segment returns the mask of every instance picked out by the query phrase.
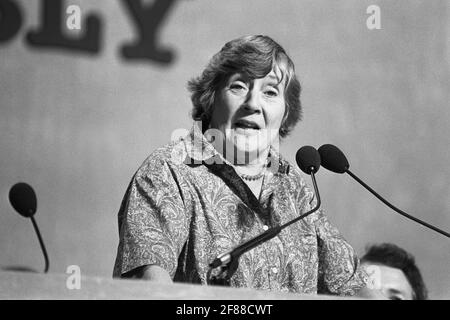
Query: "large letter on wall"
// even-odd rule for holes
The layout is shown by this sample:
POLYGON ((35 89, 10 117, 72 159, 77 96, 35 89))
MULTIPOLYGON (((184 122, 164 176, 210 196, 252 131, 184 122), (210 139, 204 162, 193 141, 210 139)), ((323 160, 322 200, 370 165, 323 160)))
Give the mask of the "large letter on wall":
POLYGON ((13 2, 9 0, 0 0, 0 43, 5 42, 9 40, 14 37, 20 28, 22 23, 22 16, 19 7, 13 2))
POLYGON ((129 44, 122 47, 122 55, 127 59, 151 60, 154 61, 167 64, 172 62, 174 55, 173 51, 172 51, 159 47, 157 43, 157 32, 161 24, 169 10, 176 0, 154 0, 152 4, 146 7, 142 4, 142 0, 122 0, 122 3, 127 6, 132 16, 139 37, 135 43, 129 44))
POLYGON ((91 53, 95 53, 99 52, 100 42, 100 19, 95 16, 88 16, 86 20, 86 26, 81 28, 85 30, 83 37, 75 39, 76 38, 70 38, 63 34, 62 29, 66 24, 62 21, 66 11, 62 9, 64 0, 42 0, 41 4, 42 12, 41 17, 42 23, 40 29, 34 31, 30 31, 27 35, 27 39, 29 44, 36 47, 48 47, 58 49, 76 50, 77 51, 91 53))

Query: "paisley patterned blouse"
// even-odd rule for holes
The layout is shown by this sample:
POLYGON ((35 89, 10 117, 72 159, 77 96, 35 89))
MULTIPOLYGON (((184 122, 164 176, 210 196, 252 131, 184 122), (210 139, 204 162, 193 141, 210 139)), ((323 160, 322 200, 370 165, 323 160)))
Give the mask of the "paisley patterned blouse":
MULTIPOLYGON (((118 216, 120 238, 113 276, 120 277, 140 266, 155 264, 167 270, 174 281, 206 284, 209 265, 217 256, 262 233, 268 228, 291 220, 314 207, 315 199, 312 190, 307 186, 298 169, 292 166, 272 150, 272 157, 278 160, 277 171, 271 170, 264 180, 260 199, 256 198, 234 170, 206 139, 195 125, 188 136, 158 149, 149 156, 134 175, 125 194, 118 216)), ((330 223, 325 215, 319 210, 285 229, 276 237, 243 254, 240 258, 238 268, 229 282, 231 286, 314 294, 318 293, 352 295, 367 283, 367 275, 361 268, 357 257, 353 249, 330 223)))

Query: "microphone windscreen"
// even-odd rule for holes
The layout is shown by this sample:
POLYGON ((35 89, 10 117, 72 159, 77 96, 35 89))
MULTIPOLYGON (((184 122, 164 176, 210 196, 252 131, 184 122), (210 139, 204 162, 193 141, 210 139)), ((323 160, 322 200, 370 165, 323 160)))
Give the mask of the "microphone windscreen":
POLYGON ((32 216, 35 214, 37 207, 37 200, 36 195, 34 191, 31 186, 25 183, 21 182, 14 185, 10 190, 9 195, 9 199, 12 206, 19 214, 27 218, 32 216))
POLYGON ((321 160, 320 155, 314 147, 310 146, 303 146, 297 151, 296 156, 296 160, 297 164, 302 171, 307 174, 311 174, 311 172, 316 173, 319 169, 321 164, 321 160))
POLYGON ((345 173, 349 167, 349 163, 343 152, 335 146, 330 144, 326 144, 321 146, 318 150, 321 158, 321 162, 322 166, 331 171, 337 173, 345 173))

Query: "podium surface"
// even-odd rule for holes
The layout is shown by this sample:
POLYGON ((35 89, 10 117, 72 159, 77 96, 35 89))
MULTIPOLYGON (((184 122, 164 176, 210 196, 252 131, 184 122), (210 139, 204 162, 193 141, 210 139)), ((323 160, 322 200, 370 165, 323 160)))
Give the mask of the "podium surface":
POLYGON ((82 276, 79 289, 72 287, 69 274, 43 274, 24 272, 0 271, 0 299, 23 299, 28 300, 41 299, 45 300, 50 299, 62 300, 66 299, 83 300, 101 299, 110 300, 146 299, 151 300, 308 300, 349 299, 349 298, 321 295, 309 295, 248 289, 244 288, 235 288, 177 283, 169 284, 162 284, 149 281, 82 276))

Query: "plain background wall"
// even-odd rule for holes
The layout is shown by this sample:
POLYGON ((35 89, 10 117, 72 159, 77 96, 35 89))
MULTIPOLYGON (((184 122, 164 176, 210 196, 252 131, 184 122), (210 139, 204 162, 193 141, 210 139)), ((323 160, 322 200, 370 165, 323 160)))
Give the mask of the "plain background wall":
MULTIPOLYGON (((450 59, 450 4, 447 0, 423 1, 347 1, 179 0, 170 12, 160 30, 158 42, 177 53, 173 63, 167 66, 151 62, 131 62, 120 58, 120 47, 135 38, 134 25, 125 6, 119 1, 66 1, 66 5, 79 4, 83 14, 92 13, 102 18, 102 46, 98 55, 34 48, 26 44, 25 34, 40 25, 40 1, 14 1, 21 6, 24 22, 16 37, 0 46, 0 266, 22 265, 40 269, 43 259, 31 223, 15 213, 9 203, 8 191, 18 181, 28 182, 36 190, 38 201, 37 219, 51 259, 50 273, 65 273, 67 265, 79 265, 85 275, 111 276, 118 242, 117 211, 131 176, 153 149, 168 142, 174 129, 191 127, 189 116, 191 106, 185 82, 199 74, 210 58, 227 41, 245 34, 267 34, 283 45, 294 60, 303 88, 304 119, 282 145, 282 152, 293 161, 296 150, 304 145, 336 144, 348 155, 352 171, 400 208, 446 230, 450 230, 450 59), (371 3, 381 7, 381 30, 368 30, 366 9, 371 3)), ((360 254, 368 243, 394 242, 414 254, 433 298, 450 299, 450 243, 448 239, 392 212, 348 176, 333 174, 323 169, 317 175, 324 207, 332 221, 360 254)))

